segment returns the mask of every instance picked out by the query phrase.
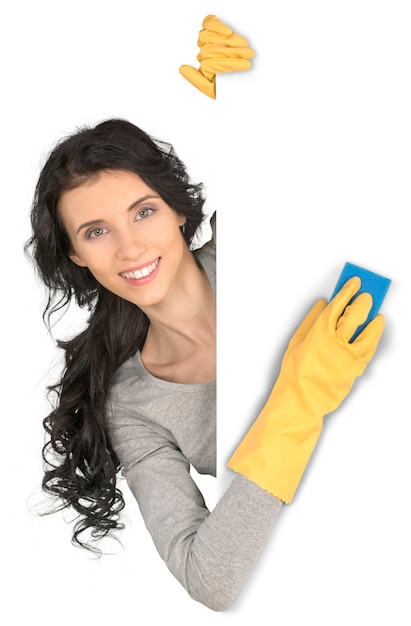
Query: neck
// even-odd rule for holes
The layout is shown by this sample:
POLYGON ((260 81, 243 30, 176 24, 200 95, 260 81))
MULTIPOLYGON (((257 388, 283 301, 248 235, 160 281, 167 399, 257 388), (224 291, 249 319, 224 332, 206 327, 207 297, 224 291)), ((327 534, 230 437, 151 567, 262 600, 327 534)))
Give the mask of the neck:
POLYGON ((147 364, 152 363, 180 362, 197 350, 215 348, 216 317, 216 306, 214 293, 211 285, 204 271, 195 263, 187 279, 170 296, 167 301, 144 310, 150 321, 148 333, 142 352, 142 356, 147 364))

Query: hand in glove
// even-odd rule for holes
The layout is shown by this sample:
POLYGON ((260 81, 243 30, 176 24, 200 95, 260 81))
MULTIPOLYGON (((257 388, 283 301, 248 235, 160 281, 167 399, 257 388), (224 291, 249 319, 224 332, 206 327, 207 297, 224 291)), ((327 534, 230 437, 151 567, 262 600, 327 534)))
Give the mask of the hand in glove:
POLYGON ((202 22, 203 30, 199 31, 198 44, 200 51, 196 59, 200 62, 199 70, 189 65, 183 65, 178 69, 182 75, 206 95, 212 98, 216 99, 216 74, 226 72, 243 71, 251 68, 250 60, 254 55, 254 51, 248 47, 247 39, 233 32, 228 26, 224 24, 214 15, 208 15, 202 22))
POLYGON ((384 329, 385 319, 380 314, 366 326, 353 343, 349 342, 357 327, 366 320, 372 305, 372 296, 368 293, 362 293, 350 303, 362 283, 358 276, 350 279, 329 303, 322 299, 314 306, 291 340, 283 359, 279 376, 264 408, 228 462, 228 467, 245 476, 284 502, 291 502, 322 429, 323 416, 336 409, 347 395, 352 387, 356 378, 361 375, 374 354, 384 329))

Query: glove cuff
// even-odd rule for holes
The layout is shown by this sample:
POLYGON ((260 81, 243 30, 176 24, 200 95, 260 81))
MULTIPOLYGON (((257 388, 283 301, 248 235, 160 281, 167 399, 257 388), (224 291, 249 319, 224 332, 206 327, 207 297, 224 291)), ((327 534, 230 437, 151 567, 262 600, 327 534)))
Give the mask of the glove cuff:
POLYGON ((263 411, 241 442, 228 462, 227 467, 245 476, 269 493, 285 503, 291 503, 322 430, 323 417, 319 418, 314 422, 302 424, 293 423, 293 420, 287 420, 289 425, 284 425, 285 421, 280 417, 266 416, 263 411))

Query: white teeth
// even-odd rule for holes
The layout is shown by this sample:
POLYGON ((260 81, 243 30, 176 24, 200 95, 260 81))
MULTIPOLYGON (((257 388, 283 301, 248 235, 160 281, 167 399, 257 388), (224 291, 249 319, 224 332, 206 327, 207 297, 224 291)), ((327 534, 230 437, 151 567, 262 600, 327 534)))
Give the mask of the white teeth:
POLYGON ((140 270, 136 270, 132 272, 127 272, 121 273, 122 276, 129 279, 137 279, 148 276, 157 267, 159 260, 158 258, 156 261, 149 265, 144 267, 140 270))

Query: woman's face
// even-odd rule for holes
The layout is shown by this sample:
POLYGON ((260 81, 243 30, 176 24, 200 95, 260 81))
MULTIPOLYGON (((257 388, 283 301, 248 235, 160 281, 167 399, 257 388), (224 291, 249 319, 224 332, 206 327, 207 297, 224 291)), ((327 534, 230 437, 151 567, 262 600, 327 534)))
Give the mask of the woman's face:
POLYGON ((59 214, 70 239, 72 249, 70 255, 72 261, 82 267, 87 267, 99 283, 112 292, 144 309, 163 302, 184 281, 185 269, 191 267, 193 259, 179 228, 186 220, 173 210, 149 187, 135 174, 129 171, 104 171, 95 179, 62 194, 59 203, 59 214))

